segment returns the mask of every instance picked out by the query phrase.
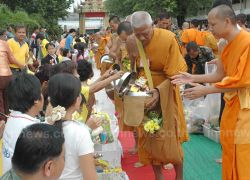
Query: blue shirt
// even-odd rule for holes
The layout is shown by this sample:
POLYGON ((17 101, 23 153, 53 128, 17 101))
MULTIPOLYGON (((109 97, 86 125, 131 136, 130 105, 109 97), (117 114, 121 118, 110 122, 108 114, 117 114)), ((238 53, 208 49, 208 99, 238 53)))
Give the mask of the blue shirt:
POLYGON ((73 44, 73 36, 70 34, 69 34, 66 39, 65 48, 70 50, 71 48, 71 44, 73 44))
POLYGON ((7 37, 8 39, 13 38, 14 38, 14 34, 11 32, 7 31, 7 37))

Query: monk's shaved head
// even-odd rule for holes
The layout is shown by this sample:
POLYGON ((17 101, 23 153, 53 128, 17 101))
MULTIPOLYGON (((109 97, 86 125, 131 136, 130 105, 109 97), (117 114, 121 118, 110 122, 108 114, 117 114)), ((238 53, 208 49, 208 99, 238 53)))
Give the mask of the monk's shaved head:
POLYGON ((182 26, 182 28, 183 30, 191 28, 190 27, 190 26, 188 22, 184 22, 182 26))
POLYGON ((129 35, 133 34, 133 30, 130 22, 126 21, 122 22, 121 22, 118 27, 117 34, 119 35, 123 32, 124 32, 128 35, 129 35))
POLYGON ((129 15, 125 18, 125 21, 127 21, 131 23, 132 21, 132 15, 133 14, 129 15))
POLYGON ((236 16, 233 10, 230 6, 226 5, 220 5, 212 9, 209 13, 209 15, 213 15, 217 18, 222 19, 220 20, 224 20, 228 18, 230 19, 232 24, 235 25, 236 25, 237 21, 236 23, 236 16))
POLYGON ((133 28, 140 28, 146 25, 148 26, 152 26, 153 24, 153 22, 151 16, 148 12, 144 11, 136 11, 138 12, 134 12, 132 15, 132 19, 131 23, 133 28))

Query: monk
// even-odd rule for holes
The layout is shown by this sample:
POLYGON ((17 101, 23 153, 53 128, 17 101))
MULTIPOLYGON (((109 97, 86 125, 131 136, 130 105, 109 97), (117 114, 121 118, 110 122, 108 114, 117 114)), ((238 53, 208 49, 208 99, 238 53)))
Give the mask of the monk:
MULTIPOLYGON (((130 70, 130 61, 126 46, 126 42, 128 37, 132 34, 133 34, 133 30, 130 22, 126 21, 124 21, 119 24, 117 32, 118 36, 118 40, 117 41, 112 47, 110 51, 110 52, 114 52, 115 62, 119 64, 121 66, 121 70, 124 72, 129 72, 130 70)), ((116 93, 114 98, 115 102, 115 107, 117 114, 118 112, 119 126, 122 131, 134 131, 135 129, 134 127, 130 127, 126 125, 123 121, 123 107, 122 98, 120 98, 116 93)), ((132 154, 138 153, 136 152, 137 146, 135 144, 135 147, 129 151, 132 154)), ((137 141, 135 138, 135 142, 137 141)))
POLYGON ((120 64, 124 72, 129 71, 130 71, 130 64, 128 69, 128 67, 122 67, 124 66, 123 61, 129 59, 126 47, 126 41, 129 35, 133 34, 133 30, 130 22, 126 21, 124 21, 119 24, 117 32, 118 36, 118 37, 115 44, 114 43, 110 51, 110 54, 113 53, 112 56, 113 56, 116 63, 120 64))
POLYGON ((215 60, 214 62, 217 66, 217 70, 214 74, 204 75, 191 75, 187 73, 183 73, 179 75, 174 76, 172 82, 175 84, 191 83, 195 82, 202 83, 217 83, 213 86, 203 86, 197 85, 193 88, 187 90, 183 93, 187 98, 192 99, 204 96, 204 95, 214 93, 224 93, 225 107, 222 116, 220 130, 221 128, 222 161, 222 176, 223 180, 233 180, 250 179, 250 138, 249 134, 250 126, 250 87, 250 39, 250 34, 244 30, 240 30, 237 26, 236 16, 232 8, 226 5, 219 5, 211 10, 208 15, 208 20, 211 31, 217 38, 224 38, 228 43, 224 49, 221 56, 221 60, 215 60))
POLYGON ((110 39, 110 38, 109 34, 105 33, 107 32, 101 31, 99 33, 98 45, 99 45, 96 53, 95 54, 95 58, 96 66, 99 70, 101 67, 100 59, 105 53, 105 48, 107 44, 110 39))
MULTIPOLYGON (((109 54, 110 57, 114 59, 115 57, 113 56, 114 52, 110 52, 111 49, 114 44, 115 46, 118 37, 117 32, 118 27, 120 23, 120 20, 118 16, 113 16, 109 19, 109 23, 112 30, 112 34, 113 35, 109 36, 108 42, 106 43, 105 50, 105 54, 109 54)), ((101 74, 105 73, 110 67, 110 64, 104 63, 102 63, 101 66, 101 74)))
MULTIPOLYGON (((183 166, 182 168, 183 157, 181 143, 188 140, 188 138, 181 99, 178 87, 171 85, 169 78, 174 75, 175 75, 180 71, 186 71, 187 69, 186 63, 181 54, 179 46, 174 33, 163 29, 153 28, 153 22, 150 14, 144 11, 139 11, 132 14, 132 25, 135 37, 142 43, 146 56, 149 62, 149 67, 153 82, 153 89, 151 89, 152 97, 145 104, 145 108, 148 110, 157 108, 162 112, 163 122, 163 126, 161 130, 165 131, 166 124, 171 123, 177 124, 176 126, 168 132, 172 134, 171 139, 172 137, 177 142, 176 147, 177 148, 176 153, 181 156, 181 162, 176 163, 171 161, 174 164, 176 172, 176 179, 183 179, 183 166), (170 113, 165 113, 171 108, 175 107, 176 109, 170 113), (168 98, 172 99, 170 104, 168 98), (177 117, 175 118, 168 118, 170 117, 177 117)), ((162 173, 162 165, 167 164, 171 162, 162 159, 164 154, 159 154, 162 158, 156 158, 157 155, 152 153, 156 147, 149 146, 146 149, 145 141, 147 137, 142 125, 139 129, 139 148, 138 153, 140 162, 146 165, 148 164, 152 165, 156 179, 161 180, 165 179, 162 173)), ((167 136, 164 138, 166 145, 171 142, 165 141, 171 137, 167 136)), ((165 148, 161 149, 163 153, 165 152, 165 148)), ((175 157, 169 157, 170 159, 175 157)))
POLYGON ((250 32, 250 29, 246 27, 247 20, 247 16, 245 14, 241 13, 242 14, 239 14, 236 16, 237 22, 238 25, 243 29, 248 32, 250 32))
POLYGON ((190 26, 188 22, 183 22, 182 27, 182 29, 183 31, 190 28, 190 26))
POLYGON ((195 42, 200 46, 204 46, 205 42, 204 41, 204 33, 199 30, 198 28, 199 24, 198 20, 194 19, 191 22, 191 28, 183 31, 181 38, 182 42, 184 46, 187 44, 192 41, 195 42))
POLYGON ((112 32, 111 38, 108 42, 105 48, 105 54, 109 54, 109 52, 112 46, 115 42, 117 37, 117 30, 120 23, 120 18, 117 16, 112 16, 111 18, 110 16, 109 22, 110 28, 111 26, 112 32))

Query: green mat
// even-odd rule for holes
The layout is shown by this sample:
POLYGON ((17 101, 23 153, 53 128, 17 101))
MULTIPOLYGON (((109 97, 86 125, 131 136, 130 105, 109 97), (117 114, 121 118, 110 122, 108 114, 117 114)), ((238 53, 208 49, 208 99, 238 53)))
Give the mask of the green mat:
POLYGON ((221 158, 221 148, 220 144, 216 143, 202 135, 190 135, 190 141, 186 143, 183 144, 184 152, 184 180, 220 180, 221 178, 221 165, 216 163, 215 160, 219 158, 221 158))

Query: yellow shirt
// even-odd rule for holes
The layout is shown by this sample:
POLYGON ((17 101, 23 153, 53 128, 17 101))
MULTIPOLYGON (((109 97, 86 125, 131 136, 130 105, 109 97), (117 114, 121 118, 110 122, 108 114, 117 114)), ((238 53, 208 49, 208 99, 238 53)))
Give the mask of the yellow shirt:
MULTIPOLYGON (((25 42, 24 42, 21 44, 13 38, 11 40, 10 38, 7 42, 16 60, 23 65, 25 65, 29 55, 29 48, 27 43, 25 42)), ((15 68, 19 68, 18 66, 14 64, 10 64, 10 67, 15 68)))
POLYGON ((59 54, 58 57, 59 63, 61 63, 63 59, 63 56, 59 54))
MULTIPOLYGON (((73 115, 73 119, 76 120, 80 121, 85 123, 87 119, 88 114, 88 110, 86 104, 83 104, 82 109, 80 113, 76 113, 76 111, 73 115)), ((89 88, 90 90, 89 86, 82 86, 81 89, 81 94, 84 95, 84 96, 86 100, 87 103, 89 99, 89 88)))
POLYGON ((44 57, 48 54, 45 46, 49 43, 46 39, 43 39, 41 43, 42 56, 44 57))

